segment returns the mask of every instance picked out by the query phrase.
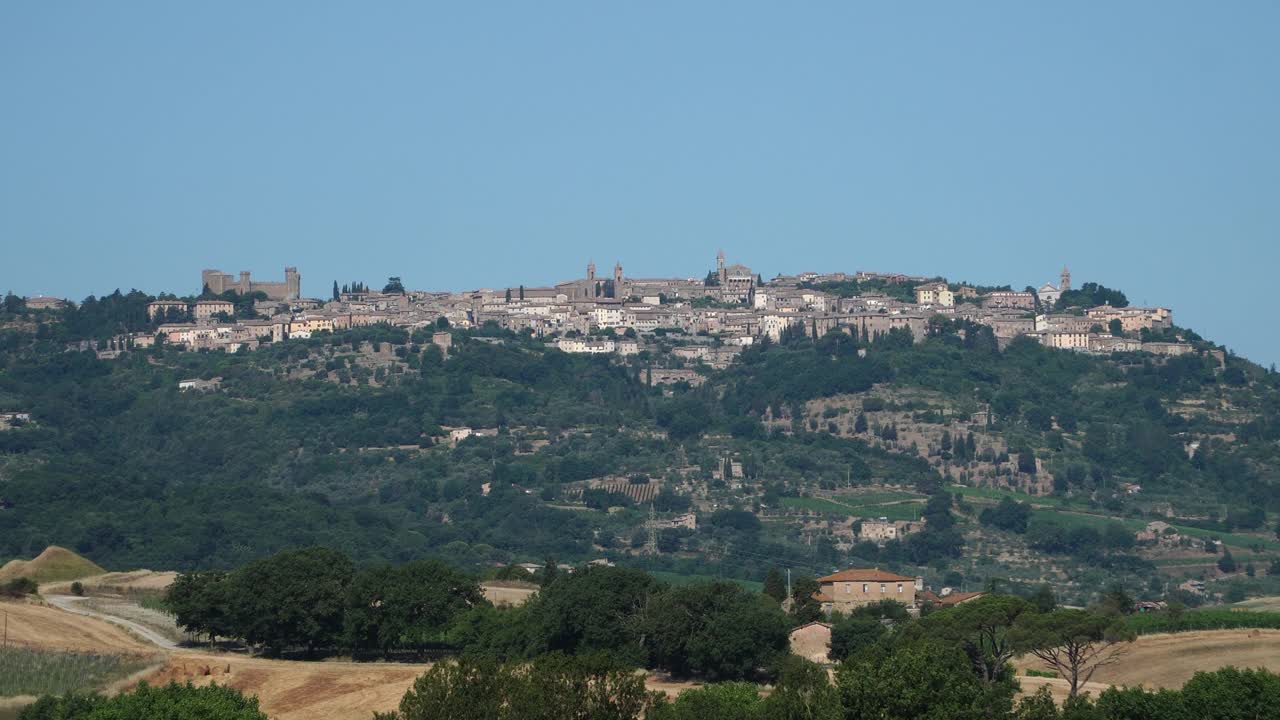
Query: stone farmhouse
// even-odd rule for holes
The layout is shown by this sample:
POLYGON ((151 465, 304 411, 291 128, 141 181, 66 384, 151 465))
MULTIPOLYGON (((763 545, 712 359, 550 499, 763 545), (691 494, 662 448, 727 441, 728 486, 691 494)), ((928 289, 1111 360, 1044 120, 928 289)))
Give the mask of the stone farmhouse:
POLYGON ((850 569, 817 579, 821 589, 812 597, 820 603, 824 613, 840 612, 846 613, 861 607, 886 600, 897 601, 911 609, 917 606, 916 595, 924 590, 923 578, 903 576, 877 569, 850 569))

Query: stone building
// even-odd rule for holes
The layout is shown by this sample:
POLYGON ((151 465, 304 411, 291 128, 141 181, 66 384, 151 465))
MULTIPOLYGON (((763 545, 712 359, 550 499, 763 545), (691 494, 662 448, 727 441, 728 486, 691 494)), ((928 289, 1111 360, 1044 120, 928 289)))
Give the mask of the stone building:
POLYGON ((192 314, 195 320, 200 321, 207 321, 214 318, 219 315, 223 314, 229 317, 234 315, 235 310, 235 306, 230 302, 222 300, 203 300, 195 303, 192 314))
POLYGON ((916 606, 916 593, 923 589, 923 578, 903 576, 877 569, 850 569, 817 579, 821 589, 813 596, 821 605, 823 611, 828 614, 835 611, 846 613, 863 606, 887 600, 898 601, 909 608, 916 606))
POLYGON ((227 291, 233 291, 239 294, 247 294, 260 291, 265 293, 270 300, 296 300, 300 298, 300 275, 295 267, 285 267, 285 278, 283 282, 264 282, 252 281, 249 271, 241 271, 237 280, 231 275, 215 269, 206 269, 201 273, 202 289, 206 287, 215 294, 221 294, 227 291))

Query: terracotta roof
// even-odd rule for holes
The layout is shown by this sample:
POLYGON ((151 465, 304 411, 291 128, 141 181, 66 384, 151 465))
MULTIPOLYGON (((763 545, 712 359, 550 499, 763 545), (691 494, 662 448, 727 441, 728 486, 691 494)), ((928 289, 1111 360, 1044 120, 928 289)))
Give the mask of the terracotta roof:
POLYGON ((818 583, 847 582, 914 582, 915 578, 895 574, 877 569, 849 569, 818 579, 818 583))

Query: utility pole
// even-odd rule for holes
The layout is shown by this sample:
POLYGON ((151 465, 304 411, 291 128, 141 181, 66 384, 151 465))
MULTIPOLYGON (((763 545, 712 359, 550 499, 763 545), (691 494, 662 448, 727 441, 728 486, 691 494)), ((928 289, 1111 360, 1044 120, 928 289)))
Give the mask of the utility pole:
POLYGON ((787 592, 787 598, 791 598, 792 594, 791 575, 791 569, 787 568, 786 572, 787 592))

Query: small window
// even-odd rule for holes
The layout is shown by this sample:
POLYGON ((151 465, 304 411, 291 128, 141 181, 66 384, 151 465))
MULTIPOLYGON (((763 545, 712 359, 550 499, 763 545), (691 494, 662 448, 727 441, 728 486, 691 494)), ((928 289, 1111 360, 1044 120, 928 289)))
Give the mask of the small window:
POLYGON ((903 593, 903 584, 898 582, 897 587, 897 591, 899 594, 903 593))
POLYGON ((846 594, 850 594, 852 591, 852 585, 851 583, 847 583, 843 586, 845 587, 846 594))
POLYGON ((880 585, 880 591, 883 595, 886 591, 886 586, 883 582, 880 585))
POLYGON ((868 584, 864 583, 862 587, 862 592, 865 594, 869 592, 868 589, 868 584))

